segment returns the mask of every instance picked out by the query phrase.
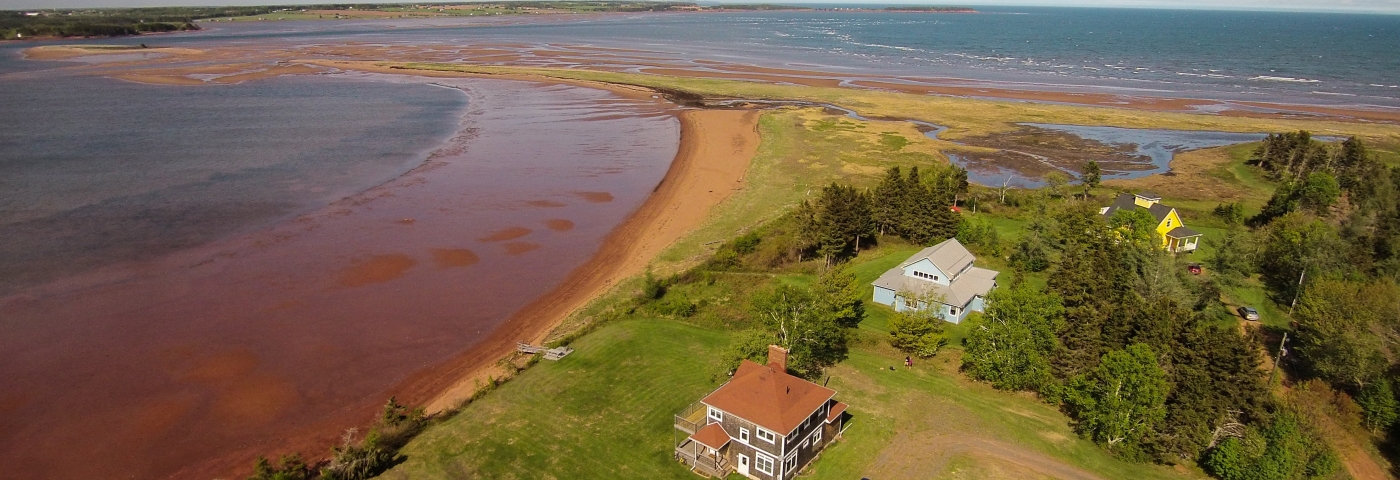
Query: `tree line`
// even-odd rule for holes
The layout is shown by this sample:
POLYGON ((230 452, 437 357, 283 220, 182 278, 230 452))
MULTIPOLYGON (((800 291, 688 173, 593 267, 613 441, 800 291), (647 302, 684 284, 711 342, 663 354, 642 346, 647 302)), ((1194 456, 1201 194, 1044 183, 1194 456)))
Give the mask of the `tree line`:
MULTIPOLYGON (((1218 429, 1226 423, 1268 425, 1280 409, 1269 402, 1260 373, 1257 343, 1235 329, 1213 322, 1208 302, 1197 302, 1191 292, 1208 289, 1181 275, 1173 260, 1153 242, 1123 241, 1121 224, 1104 220, 1091 205, 1070 205, 1052 219, 1057 227, 1046 231, 1057 254, 1047 288, 1042 292, 1016 279, 989 294, 986 313, 971 315, 963 360, 964 372, 1001 389, 1035 391, 1048 402, 1059 404, 1081 434, 1124 458, 1177 463, 1201 460, 1221 439, 1218 429)), ((1300 461, 1300 468, 1307 468, 1308 462, 1331 462, 1324 449, 1300 461)))
POLYGON ((834 183, 824 187, 815 201, 801 203, 795 214, 799 222, 801 248, 823 258, 828 265, 854 256, 863 245, 871 246, 878 236, 893 234, 915 244, 925 244, 957 235, 961 217, 951 210, 958 198, 967 194, 969 187, 966 170, 954 165, 941 167, 927 167, 921 172, 918 167, 911 167, 906 174, 898 167, 890 168, 882 180, 873 189, 861 190, 853 186, 834 183))

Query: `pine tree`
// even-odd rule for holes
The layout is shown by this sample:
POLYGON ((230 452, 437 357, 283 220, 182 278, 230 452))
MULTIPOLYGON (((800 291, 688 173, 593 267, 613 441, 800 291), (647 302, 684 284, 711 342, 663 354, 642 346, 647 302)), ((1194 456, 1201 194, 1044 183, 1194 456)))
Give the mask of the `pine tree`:
POLYGON ((892 167, 887 171, 885 176, 873 191, 871 200, 872 206, 871 215, 881 235, 888 233, 900 234, 899 227, 901 223, 901 205, 906 194, 906 183, 899 167, 892 167))
POLYGON ((1081 183, 1084 188, 1084 198, 1088 199, 1090 189, 1098 187, 1101 181, 1101 169, 1099 165, 1096 161, 1090 160, 1084 166, 1082 170, 1081 183))

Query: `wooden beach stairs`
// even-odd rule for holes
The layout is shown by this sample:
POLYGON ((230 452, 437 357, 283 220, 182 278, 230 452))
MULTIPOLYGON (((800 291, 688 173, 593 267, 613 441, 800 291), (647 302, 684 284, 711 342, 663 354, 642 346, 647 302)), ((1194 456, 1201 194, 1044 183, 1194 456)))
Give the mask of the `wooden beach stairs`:
POLYGON ((542 346, 536 346, 521 342, 517 342, 517 351, 532 355, 540 352, 544 352, 544 358, 548 360, 556 361, 564 357, 573 352, 572 348, 564 346, 548 349, 542 346))

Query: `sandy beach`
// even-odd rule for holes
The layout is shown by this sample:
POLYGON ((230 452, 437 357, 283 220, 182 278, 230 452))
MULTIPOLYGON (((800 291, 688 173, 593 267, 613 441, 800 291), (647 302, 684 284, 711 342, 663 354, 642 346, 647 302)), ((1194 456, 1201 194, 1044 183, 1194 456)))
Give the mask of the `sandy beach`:
POLYGON ((406 392, 416 398, 432 394, 427 410, 431 413, 454 407, 472 395, 492 375, 501 376, 494 364, 515 349, 516 342, 541 343, 545 336, 574 312, 627 278, 643 273, 653 258, 668 246, 705 221, 711 209, 743 185, 743 177, 759 143, 757 128, 758 110, 687 110, 679 114, 682 126, 680 150, 665 177, 642 206, 608 236, 602 249, 565 279, 564 283, 520 311, 477 347, 441 367, 417 376, 406 392))

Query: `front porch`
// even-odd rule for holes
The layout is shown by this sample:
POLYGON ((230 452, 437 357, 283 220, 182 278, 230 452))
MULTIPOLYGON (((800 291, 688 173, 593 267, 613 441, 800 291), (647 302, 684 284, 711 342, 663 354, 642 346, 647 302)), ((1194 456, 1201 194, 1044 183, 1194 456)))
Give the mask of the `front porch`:
POLYGON ((725 478, 734 470, 728 459, 729 451, 728 444, 717 450, 709 447, 687 436, 676 448, 676 457, 683 463, 691 467, 692 471, 706 477, 725 478))
POLYGON ((1184 252, 1191 252, 1196 250, 1202 234, 1184 226, 1173 229, 1164 235, 1165 245, 1167 251, 1175 253, 1184 252))
POLYGON ((1184 252, 1191 252, 1197 250, 1199 239, 1202 237, 1199 235, 1183 238, 1177 238, 1167 237, 1167 251, 1177 253, 1184 252))
POLYGON ((675 458, 690 467, 692 471, 706 477, 724 478, 734 471, 729 458, 729 437, 718 424, 709 424, 707 419, 708 409, 702 402, 695 402, 674 416, 674 422, 677 441, 675 449, 675 458))

